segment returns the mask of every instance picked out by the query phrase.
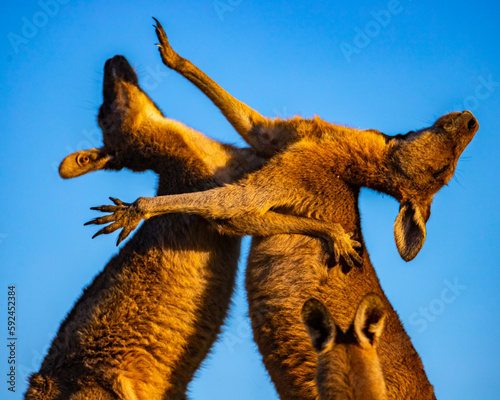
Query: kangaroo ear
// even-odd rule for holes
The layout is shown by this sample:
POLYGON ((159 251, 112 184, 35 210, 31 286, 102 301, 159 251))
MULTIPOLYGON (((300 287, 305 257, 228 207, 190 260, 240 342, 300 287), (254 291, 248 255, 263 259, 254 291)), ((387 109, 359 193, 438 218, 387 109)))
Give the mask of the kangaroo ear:
POLYGON ((313 345, 316 351, 319 352, 326 348, 329 344, 335 340, 336 330, 337 329, 334 321, 327 309, 321 302, 313 298, 311 298, 304 303, 301 314, 302 322, 303 322, 310 337, 313 345))
POLYGON ((400 210, 395 222, 394 229, 394 236, 398 250, 402 258, 406 261, 411 261, 420 251, 424 243, 426 235, 426 227, 425 225, 427 218, 423 216, 430 214, 430 210, 424 211, 422 207, 411 201, 406 201, 401 203, 400 210))
POLYGON ((373 346, 377 344, 378 340, 382 333, 385 325, 386 309, 380 296, 374 293, 368 293, 361 301, 358 307, 354 321, 354 330, 357 338, 360 343, 367 343, 373 346))
POLYGON ((100 149, 95 149, 79 151, 75 152, 64 158, 59 167, 59 173, 62 178, 67 179, 77 177, 86 174, 86 173, 106 168, 106 165, 113 157, 100 149))

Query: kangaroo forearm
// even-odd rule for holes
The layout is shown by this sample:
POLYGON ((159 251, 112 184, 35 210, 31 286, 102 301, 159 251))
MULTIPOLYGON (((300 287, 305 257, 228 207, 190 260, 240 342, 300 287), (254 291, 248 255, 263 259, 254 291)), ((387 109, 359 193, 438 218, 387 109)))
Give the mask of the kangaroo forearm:
POLYGON ((178 72, 190 81, 202 91, 221 111, 228 121, 249 145, 253 147, 259 154, 265 157, 269 157, 286 146, 291 141, 296 137, 295 127, 286 120, 272 120, 263 116, 256 111, 232 96, 207 75, 188 60, 179 56, 179 58, 174 68, 178 72))
POLYGON ((188 60, 180 57, 180 61, 177 64, 176 71, 180 73, 198 87, 221 111, 228 121, 246 142, 255 149, 259 155, 269 158, 278 151, 282 149, 296 136, 295 127, 286 120, 282 120, 274 121, 263 116, 259 113, 231 95, 207 75, 188 60))
POLYGON ((309 218, 299 217, 270 211, 260 215, 248 214, 240 216, 227 220, 213 220, 213 221, 220 233, 241 236, 247 235, 260 236, 268 236, 280 234, 297 234, 306 235, 323 239, 326 246, 326 250, 334 256, 337 264, 342 257, 350 267, 354 267, 355 263, 362 264, 363 260, 354 248, 360 248, 362 244, 352 238, 352 233, 346 233, 342 226, 337 223, 330 223, 309 218))
POLYGON ((244 187, 233 185, 211 189, 206 191, 187 193, 175 195, 152 197, 141 197, 134 203, 140 213, 149 217, 163 214, 180 212, 199 215, 209 219, 223 219, 240 218, 246 214, 261 215, 265 213, 270 206, 266 202, 268 198, 258 195, 254 192, 248 190, 244 187))
POLYGON ((263 116, 242 102, 232 96, 190 61, 179 56, 179 59, 173 69, 185 77, 202 91, 221 111, 228 121, 248 143, 247 134, 255 124, 261 123, 266 120, 263 116))
POLYGON ((267 236, 279 234, 300 234, 318 237, 327 237, 331 230, 332 225, 321 221, 292 215, 287 215, 269 211, 262 215, 248 214, 238 216, 228 220, 214 220, 218 227, 218 230, 222 233, 241 236, 247 235, 258 236, 267 236))

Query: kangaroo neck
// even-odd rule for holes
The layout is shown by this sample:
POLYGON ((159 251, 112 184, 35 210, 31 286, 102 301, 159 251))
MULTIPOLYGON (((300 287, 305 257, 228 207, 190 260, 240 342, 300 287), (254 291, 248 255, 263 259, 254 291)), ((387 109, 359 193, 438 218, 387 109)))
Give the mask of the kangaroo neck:
POLYGON ((387 165, 388 146, 384 137, 378 133, 369 131, 360 131, 346 128, 328 138, 321 139, 313 145, 315 147, 314 151, 322 158, 322 162, 335 177, 355 186, 368 188, 385 193, 394 197, 398 198, 398 191, 394 184, 391 172, 387 165))

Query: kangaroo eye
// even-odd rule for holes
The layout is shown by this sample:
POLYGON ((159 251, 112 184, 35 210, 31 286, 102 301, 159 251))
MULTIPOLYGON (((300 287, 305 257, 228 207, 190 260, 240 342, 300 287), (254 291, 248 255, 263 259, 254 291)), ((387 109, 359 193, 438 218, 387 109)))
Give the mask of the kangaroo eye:
POLYGON ((86 154, 79 154, 76 158, 77 163, 79 166, 83 166, 88 164, 90 161, 90 157, 86 154))
POLYGON ((456 126, 456 119, 454 118, 452 118, 448 123, 444 125, 444 129, 447 131, 452 131, 456 126))
POLYGON ((436 178, 437 178, 441 175, 446 171, 448 170, 449 166, 449 164, 448 164, 433 173, 433 177, 436 178))

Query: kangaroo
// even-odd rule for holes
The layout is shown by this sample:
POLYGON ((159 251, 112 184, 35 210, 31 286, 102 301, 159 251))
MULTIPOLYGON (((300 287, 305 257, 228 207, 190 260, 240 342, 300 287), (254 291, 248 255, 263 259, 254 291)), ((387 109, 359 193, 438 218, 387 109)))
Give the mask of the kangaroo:
POLYGON ((383 330, 386 316, 385 308, 382 299, 376 294, 372 293, 366 295, 359 304, 353 321, 345 331, 341 329, 324 305, 319 301, 312 298, 305 302, 301 314, 302 320, 311 339, 313 345, 318 354, 318 363, 316 380, 320 400, 387 400, 387 393, 384 378, 377 352, 377 347, 379 339, 383 330))
MULTIPOLYGON (((440 118, 430 127, 402 135, 388 136, 376 130, 362 131, 328 123, 318 118, 267 119, 230 95, 188 60, 181 57, 172 49, 162 27, 157 20, 157 32, 161 56, 164 63, 187 78, 209 97, 243 138, 261 155, 274 156, 265 166, 237 183, 203 192, 155 198, 140 198, 131 205, 115 199, 115 205, 94 208, 112 214, 95 219, 92 223, 99 224, 114 222, 98 233, 109 233, 123 227, 122 233, 134 228, 141 219, 167 212, 195 213, 219 223, 231 224, 240 235, 253 220, 267 218, 266 223, 280 225, 285 217, 299 217, 328 223, 338 231, 331 238, 343 248, 341 268, 334 267, 334 263, 315 238, 299 235, 258 236, 255 230, 246 270, 246 286, 255 340, 281 399, 316 399, 317 391, 314 381, 317 360, 307 334, 301 330, 300 311, 305 301, 311 297, 316 297, 323 301, 341 326, 347 326, 353 318, 356 306, 367 293, 374 292, 382 298, 387 311, 386 328, 380 338, 379 355, 389 398, 431 399, 435 397, 420 360, 396 313, 385 296, 364 246, 360 249, 362 260, 360 268, 352 268, 352 261, 358 261, 353 248, 363 243, 358 204, 359 187, 364 186, 389 194, 402 204, 395 223, 396 246, 403 259, 408 261, 415 257, 423 245, 426 235, 425 224, 430 215, 430 207, 434 194, 451 179, 460 155, 478 130, 478 122, 470 111, 450 113, 440 118), (340 227, 344 229, 343 243, 340 227)), ((268 225, 261 235, 269 235, 274 228, 268 225)), ((318 226, 308 232, 313 235, 318 226)))
MULTIPOLYGON (((137 400, 184 399, 187 386, 218 335, 227 312, 234 285, 240 246, 240 238, 220 235, 206 220, 196 216, 170 215, 148 220, 87 287, 62 324, 39 371, 31 376, 25 398, 29 400, 91 400, 119 399, 137 400)), ((105 63, 103 88, 104 100, 99 112, 98 120, 103 132, 104 147, 76 152, 66 157, 59 166, 62 178, 73 178, 95 170, 118 170, 128 168, 134 171, 152 170, 159 174, 158 195, 209 189, 237 179, 246 173, 262 165, 262 159, 252 150, 223 145, 180 123, 166 118, 138 85, 137 75, 124 57, 116 56, 105 63)))

